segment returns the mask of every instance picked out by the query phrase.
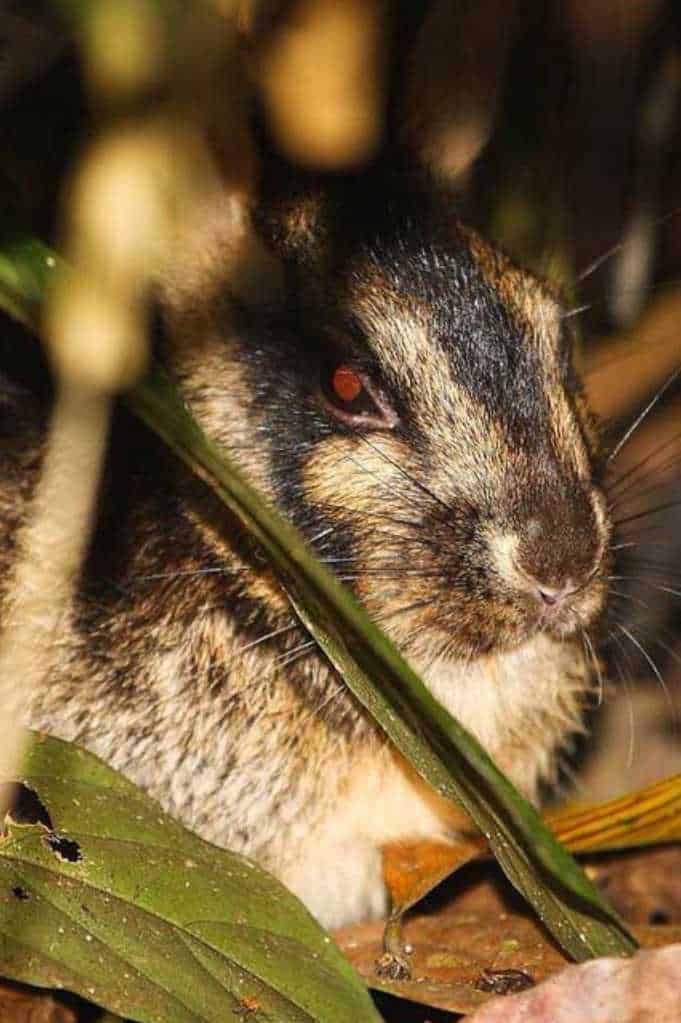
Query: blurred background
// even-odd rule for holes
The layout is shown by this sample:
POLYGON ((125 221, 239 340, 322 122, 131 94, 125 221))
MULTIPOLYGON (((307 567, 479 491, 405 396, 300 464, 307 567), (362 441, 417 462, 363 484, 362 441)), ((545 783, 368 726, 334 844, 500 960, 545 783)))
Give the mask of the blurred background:
MULTIPOLYGON (((594 748, 582 750, 577 798, 601 799, 681 768, 681 385, 672 375, 681 367, 681 12, 676 0, 429 0, 198 0, 191 4, 145 0, 0 0, 0 182, 5 222, 59 246, 67 236, 73 175, 97 145, 161 126, 177 152, 200 141, 201 158, 225 190, 255 191, 259 159, 250 124, 256 105, 277 148, 292 162, 326 171, 360 167, 389 143, 406 147, 451 194, 463 217, 559 289, 574 334, 591 404, 602 420, 606 454, 621 449, 607 468, 608 490, 617 528, 612 602, 601 638, 605 682, 601 708, 594 708, 594 748)), ((0 328, 0 369, 9 374, 31 372, 18 355, 16 328, 3 318, 0 328)))

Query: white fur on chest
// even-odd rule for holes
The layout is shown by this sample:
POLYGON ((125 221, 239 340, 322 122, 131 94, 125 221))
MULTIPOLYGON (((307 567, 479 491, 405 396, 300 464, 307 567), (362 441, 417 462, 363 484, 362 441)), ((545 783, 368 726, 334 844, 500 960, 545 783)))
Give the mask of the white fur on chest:
POLYGON ((540 634, 520 647, 511 651, 479 658, 469 663, 436 660, 419 666, 431 692, 480 742, 524 793, 533 798, 540 775, 547 774, 555 748, 569 732, 580 728, 582 697, 588 682, 588 674, 580 648, 573 641, 565 642, 540 634))
MULTIPOLYGON (((407 838, 452 838, 462 826, 462 810, 436 794, 394 749, 385 747, 364 753, 350 766, 341 798, 310 837, 305 850, 283 872, 283 879, 327 926, 339 926, 348 921, 384 912, 386 898, 381 869, 380 846, 407 838)), ((467 664, 438 662, 420 666, 431 691, 480 741, 526 794, 534 798, 538 779, 550 770, 556 744, 579 723, 579 696, 586 683, 574 648, 541 636, 517 650, 467 664)))

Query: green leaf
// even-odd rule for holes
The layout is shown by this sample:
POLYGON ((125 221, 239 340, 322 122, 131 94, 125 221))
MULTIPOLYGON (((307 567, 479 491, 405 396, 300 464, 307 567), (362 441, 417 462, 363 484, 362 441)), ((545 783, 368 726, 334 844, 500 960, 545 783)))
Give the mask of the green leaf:
POLYGON ((5 311, 31 329, 38 329, 40 313, 45 297, 49 279, 59 264, 58 257, 40 241, 18 235, 5 239, 0 249, 0 307, 5 311))
MULTIPOLYGON (((39 986, 66 987, 120 1015, 139 1021, 221 1023, 244 1004, 260 1006, 254 1019, 300 1023, 352 1023, 379 1019, 362 981, 300 902, 275 880, 251 862, 202 841, 160 810, 157 804, 90 754, 51 737, 31 737, 20 781, 42 804, 39 822, 27 821, 27 810, 10 812, 5 836, 0 840, 0 961, 4 975, 39 986)), ((18 779, 1 770, 4 782, 18 779)))
POLYGON ((494 765, 480 745, 434 698, 387 638, 373 625, 359 604, 315 558, 300 535, 250 486, 230 459, 203 434, 166 376, 157 369, 128 397, 135 410, 217 494, 266 550, 299 616, 354 693, 417 770, 438 792, 459 802, 483 832, 507 877, 532 905, 563 948, 576 960, 607 954, 630 954, 636 947, 625 926, 535 812, 494 765))

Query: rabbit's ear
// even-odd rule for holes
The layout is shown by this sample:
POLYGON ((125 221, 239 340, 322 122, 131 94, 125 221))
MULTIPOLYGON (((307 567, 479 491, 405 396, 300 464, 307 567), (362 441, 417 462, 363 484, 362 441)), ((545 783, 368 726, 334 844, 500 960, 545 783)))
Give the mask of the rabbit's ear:
POLYGON ((268 246, 285 261, 320 268, 327 260, 330 242, 330 227, 328 203, 320 185, 276 198, 265 196, 256 208, 254 219, 257 230, 268 246))

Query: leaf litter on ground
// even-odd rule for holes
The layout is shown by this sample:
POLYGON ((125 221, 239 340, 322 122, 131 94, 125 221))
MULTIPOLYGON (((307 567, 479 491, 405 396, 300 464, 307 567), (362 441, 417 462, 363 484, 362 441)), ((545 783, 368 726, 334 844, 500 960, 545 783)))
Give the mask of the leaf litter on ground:
MULTIPOLYGON (((410 951, 411 976, 404 980, 376 974, 376 964, 383 952, 382 923, 375 921, 349 926, 333 933, 336 940, 368 983, 385 993, 443 1011, 470 1014, 497 998, 501 990, 506 1000, 515 991, 533 987, 563 972, 570 961, 518 898, 493 863, 472 863, 430 898, 427 907, 413 909, 404 922, 404 936, 410 951)), ((640 920, 655 919, 664 906, 669 923, 632 925, 633 932, 644 949, 660 948, 681 942, 681 904, 677 891, 663 901, 658 897, 654 908, 642 891, 637 893, 642 912, 636 912, 627 879, 645 871, 650 882, 654 869, 652 857, 659 855, 658 848, 616 855, 616 862, 602 863, 602 857, 589 857, 587 870, 601 884, 608 884, 608 892, 617 907, 640 920)), ((679 859, 660 862, 659 871, 679 870, 679 859)), ((569 1005, 570 991, 565 990, 565 1001, 569 1005)), ((667 852, 681 853, 669 846, 667 852)))

